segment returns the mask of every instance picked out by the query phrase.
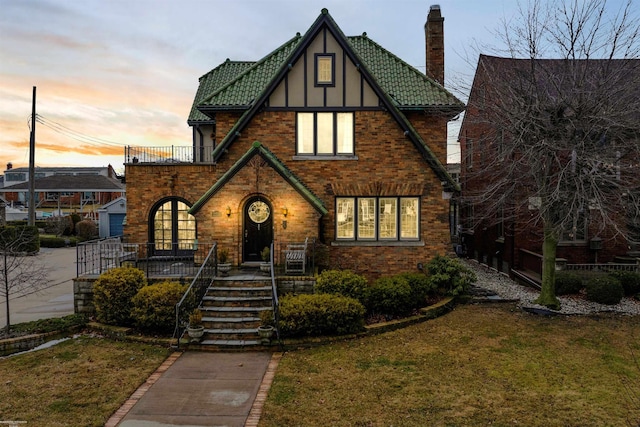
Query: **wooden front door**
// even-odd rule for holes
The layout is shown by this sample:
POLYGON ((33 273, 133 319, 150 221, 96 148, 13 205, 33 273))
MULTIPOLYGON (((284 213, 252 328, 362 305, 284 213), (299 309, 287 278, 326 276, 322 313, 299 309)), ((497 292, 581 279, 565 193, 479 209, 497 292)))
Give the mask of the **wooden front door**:
POLYGON ((245 205, 244 212, 244 231, 243 262, 261 261, 260 253, 264 247, 269 247, 273 239, 273 210, 266 200, 258 196, 249 199, 245 205))

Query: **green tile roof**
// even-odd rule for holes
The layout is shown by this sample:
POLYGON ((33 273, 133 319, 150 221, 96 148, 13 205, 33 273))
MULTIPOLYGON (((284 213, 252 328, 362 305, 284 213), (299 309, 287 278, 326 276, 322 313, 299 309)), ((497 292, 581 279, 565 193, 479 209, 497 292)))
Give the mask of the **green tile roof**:
MULTIPOLYGON (((196 110, 196 105, 209 109, 247 109, 257 97, 261 95, 298 46, 303 37, 297 35, 257 62, 232 62, 228 60, 201 78, 189 120, 203 120, 207 117, 196 110)), ((450 109, 461 112, 465 105, 443 87, 366 36, 345 37, 354 52, 360 58, 382 90, 387 93, 399 109, 450 109)))
POLYGON ((248 108, 252 103, 266 88, 300 42, 301 37, 298 33, 294 38, 290 40, 260 60, 238 74, 235 79, 209 93, 201 98, 200 106, 211 107, 217 107, 217 109, 228 109, 236 107, 244 108, 248 108))
POLYGON ((211 119, 199 111, 197 107, 204 99, 221 88, 226 84, 231 81, 256 63, 252 61, 232 61, 228 58, 226 61, 206 74, 200 77, 199 82, 199 86, 193 102, 188 121, 191 125, 192 122, 211 121, 211 119))
POLYGON ((329 213, 322 201, 309 189, 269 150, 258 141, 255 141, 247 152, 219 179, 210 188, 189 210, 189 213, 194 214, 199 211, 206 202, 215 194, 234 176, 255 156, 259 155, 278 173, 307 201, 322 215, 329 213))
POLYGON ((443 107, 464 108, 463 103, 439 84, 370 39, 365 35, 347 38, 355 53, 360 57, 372 76, 384 92, 386 92, 400 109, 415 107, 422 109, 432 107, 443 107))

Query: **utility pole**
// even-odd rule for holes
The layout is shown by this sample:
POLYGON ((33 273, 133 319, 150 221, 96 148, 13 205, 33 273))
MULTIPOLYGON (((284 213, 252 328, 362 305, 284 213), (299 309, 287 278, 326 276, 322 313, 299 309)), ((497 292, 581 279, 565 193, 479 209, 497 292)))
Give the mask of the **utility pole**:
POLYGON ((36 115, 36 86, 33 86, 32 109, 32 115, 31 117, 32 121, 30 137, 29 164, 29 194, 28 217, 28 226, 35 226, 35 152, 35 137, 36 115))

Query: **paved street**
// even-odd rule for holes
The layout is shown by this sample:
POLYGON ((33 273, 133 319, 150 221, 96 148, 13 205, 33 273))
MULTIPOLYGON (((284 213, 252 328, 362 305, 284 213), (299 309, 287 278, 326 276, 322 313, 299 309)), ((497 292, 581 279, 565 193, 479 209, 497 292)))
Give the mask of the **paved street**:
MULTIPOLYGON (((62 317, 73 313, 73 279, 76 275, 76 248, 41 248, 40 253, 34 258, 40 267, 48 271, 47 288, 37 294, 34 294, 24 297, 10 299, 10 315, 12 324, 53 317, 62 317)), ((6 326, 6 312, 4 298, 0 302, 0 328, 6 326)))

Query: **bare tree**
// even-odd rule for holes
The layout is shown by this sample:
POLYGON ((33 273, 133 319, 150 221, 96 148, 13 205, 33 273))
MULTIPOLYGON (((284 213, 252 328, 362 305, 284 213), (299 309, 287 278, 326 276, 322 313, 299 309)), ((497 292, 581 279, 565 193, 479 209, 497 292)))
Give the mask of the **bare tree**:
POLYGON ((9 334, 11 325, 10 316, 10 300, 14 298, 23 297, 37 292, 47 287, 47 273, 35 261, 35 257, 29 253, 30 241, 34 238, 38 238, 37 234, 34 235, 26 231, 33 228, 23 227, 5 227, 0 229, 0 297, 4 298, 7 322, 6 327, 6 333, 9 334))
POLYGON ((476 167, 469 174, 463 197, 475 206, 475 215, 488 223, 510 218, 535 230, 542 230, 543 250, 542 288, 537 303, 557 309, 560 303, 555 294, 555 267, 557 244, 564 235, 579 233, 584 222, 599 226, 599 232, 611 239, 625 239, 631 243, 638 243, 637 226, 640 222, 640 23, 630 0, 620 10, 610 11, 605 0, 560 0, 543 3, 534 0, 520 7, 518 17, 503 21, 498 33, 505 45, 500 57, 480 56, 462 133, 474 126, 476 139, 464 152, 476 167))

